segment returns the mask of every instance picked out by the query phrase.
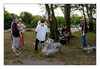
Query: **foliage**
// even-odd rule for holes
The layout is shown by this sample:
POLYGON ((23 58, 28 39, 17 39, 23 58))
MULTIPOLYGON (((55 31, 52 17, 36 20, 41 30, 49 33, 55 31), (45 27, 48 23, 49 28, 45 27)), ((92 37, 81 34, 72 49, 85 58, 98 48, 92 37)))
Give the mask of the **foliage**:
POLYGON ((41 16, 35 15, 37 16, 33 16, 34 18, 31 22, 30 26, 32 27, 30 28, 35 28, 37 26, 39 19, 40 21, 41 16))
POLYGON ((33 18, 32 14, 28 12, 25 11, 20 13, 20 18, 21 18, 24 23, 25 21, 25 25, 26 25, 30 24, 33 18))
POLYGON ((62 16, 58 16, 56 17, 58 28, 62 28, 63 27, 65 23, 64 22, 64 18, 62 16))
POLYGON ((78 16, 78 14, 73 14, 71 18, 71 24, 76 25, 78 25, 80 22, 80 18, 81 20, 82 16, 78 16))
POLYGON ((5 7, 4 9, 4 29, 9 29, 12 21, 15 16, 18 17, 17 15, 13 13, 9 13, 9 12, 5 10, 5 7))

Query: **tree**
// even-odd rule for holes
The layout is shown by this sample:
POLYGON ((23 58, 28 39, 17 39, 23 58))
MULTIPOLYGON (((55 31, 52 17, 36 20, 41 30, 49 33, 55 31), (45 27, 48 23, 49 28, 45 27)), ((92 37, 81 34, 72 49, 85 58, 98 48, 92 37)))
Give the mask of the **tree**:
POLYGON ((86 23, 88 23, 86 20, 86 17, 88 17, 89 22, 89 31, 93 31, 94 30, 93 23, 93 19, 97 20, 95 19, 97 18, 93 18, 93 15, 96 14, 96 4, 74 4, 71 6, 75 9, 73 10, 79 10, 81 12, 82 11, 84 18, 86 23), (86 16, 86 14, 87 14, 87 15, 86 16))
POLYGON ((4 7, 4 29, 9 29, 11 26, 11 22, 14 20, 12 19, 16 16, 17 17, 19 16, 16 14, 10 13, 7 11, 6 10, 4 7))
POLYGON ((32 28, 36 28, 37 25, 39 20, 40 20, 41 16, 36 15, 32 17, 34 18, 31 22, 30 27, 32 28))
POLYGON ((55 8, 53 4, 48 5, 50 4, 45 4, 46 9, 48 13, 48 20, 50 24, 50 36, 49 37, 56 40, 58 37, 59 32, 58 31, 57 23, 54 12, 54 8, 55 8))
POLYGON ((70 30, 70 8, 71 10, 70 4, 65 4, 64 7, 64 14, 65 24, 67 25, 69 32, 70 30))
POLYGON ((79 24, 82 17, 82 16, 77 15, 79 14, 73 14, 71 17, 71 24, 74 25, 78 25, 79 24))
POLYGON ((93 14, 97 13, 96 12, 96 4, 85 4, 86 8, 87 14, 89 21, 89 31, 93 31, 94 30, 93 23, 93 14))
POLYGON ((25 11, 20 13, 20 17, 25 24, 26 25, 30 25, 32 20, 33 20, 33 17, 31 13, 25 11))

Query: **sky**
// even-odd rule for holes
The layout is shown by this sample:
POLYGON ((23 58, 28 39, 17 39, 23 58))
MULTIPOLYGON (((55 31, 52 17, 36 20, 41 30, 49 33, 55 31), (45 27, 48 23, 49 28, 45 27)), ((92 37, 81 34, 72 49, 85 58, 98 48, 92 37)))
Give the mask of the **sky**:
MULTIPOLYGON (((12 13, 16 13, 14 14, 20 15, 21 12, 26 11, 32 13, 34 15, 44 15, 46 11, 45 12, 45 8, 44 10, 40 8, 42 7, 39 6, 39 4, 33 4, 29 3, 31 4, 4 4, 5 9, 9 12, 12 13)), ((63 16, 63 14, 60 8, 57 8, 55 11, 55 15, 58 16, 63 16)))

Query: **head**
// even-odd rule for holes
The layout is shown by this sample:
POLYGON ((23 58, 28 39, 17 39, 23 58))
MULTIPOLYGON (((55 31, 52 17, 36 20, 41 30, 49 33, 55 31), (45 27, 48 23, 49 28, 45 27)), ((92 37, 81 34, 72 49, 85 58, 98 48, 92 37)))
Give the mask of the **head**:
POLYGON ((39 21, 42 23, 46 22, 45 21, 43 18, 39 21))
POLYGON ((64 29, 68 28, 67 27, 66 23, 64 26, 64 29))
POLYGON ((85 20, 83 19, 81 19, 81 23, 84 24, 85 22, 85 20))
POLYGON ((19 21, 20 25, 22 22, 22 20, 20 18, 19 21))
POLYGON ((15 22, 13 23, 18 23, 18 18, 16 17, 14 17, 13 21, 15 22))

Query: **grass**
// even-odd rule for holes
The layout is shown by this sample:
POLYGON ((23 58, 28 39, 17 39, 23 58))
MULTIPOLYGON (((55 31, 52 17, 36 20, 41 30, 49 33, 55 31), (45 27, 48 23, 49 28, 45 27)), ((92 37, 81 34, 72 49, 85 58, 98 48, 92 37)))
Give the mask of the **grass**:
MULTIPOLYGON (((65 62, 66 65, 96 65, 96 51, 94 51, 90 53, 86 53, 81 50, 83 49, 80 49, 81 43, 81 36, 82 36, 81 32, 74 32, 72 35, 74 36, 71 38, 71 42, 69 44, 65 45, 63 45, 60 51, 61 52, 56 53, 53 55, 49 57, 45 56, 44 54, 40 52, 40 48, 39 51, 36 53, 33 52, 34 48, 33 44, 35 41, 36 36, 35 32, 25 32, 25 45, 23 46, 19 46, 19 50, 21 51, 21 55, 17 57, 13 54, 11 47, 11 43, 10 39, 11 35, 10 32, 5 32, 4 35, 4 63, 5 65, 9 64, 11 65, 15 64, 17 65, 21 64, 19 65, 23 64, 22 60, 20 59, 27 58, 34 60, 37 60, 35 59, 39 60, 48 59, 48 62, 53 61, 55 60, 53 59, 56 59, 62 62, 65 62)), ((96 34, 92 32, 89 32, 87 35, 87 44, 93 44, 91 45, 96 46, 96 34)))

